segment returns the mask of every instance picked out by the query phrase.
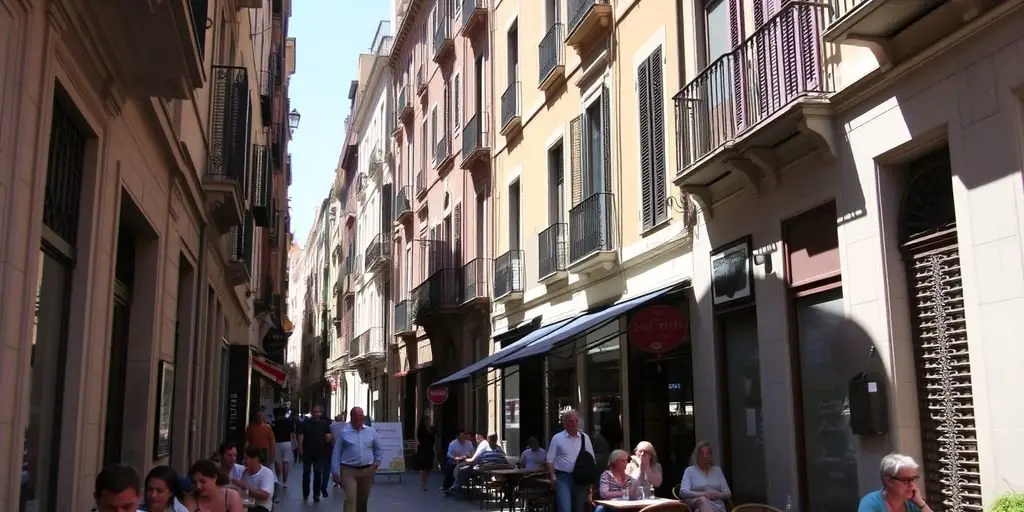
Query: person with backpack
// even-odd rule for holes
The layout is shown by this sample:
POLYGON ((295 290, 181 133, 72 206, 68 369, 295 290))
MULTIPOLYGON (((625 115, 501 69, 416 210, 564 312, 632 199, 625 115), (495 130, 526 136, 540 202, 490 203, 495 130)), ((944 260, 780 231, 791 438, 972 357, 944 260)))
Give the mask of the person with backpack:
POLYGON ((579 430, 579 415, 574 409, 567 409, 561 413, 561 420, 564 430, 554 435, 550 442, 546 457, 547 468, 555 489, 555 499, 557 512, 582 512, 587 501, 587 493, 590 487, 596 483, 598 476, 595 454, 592 442, 586 434, 579 430))

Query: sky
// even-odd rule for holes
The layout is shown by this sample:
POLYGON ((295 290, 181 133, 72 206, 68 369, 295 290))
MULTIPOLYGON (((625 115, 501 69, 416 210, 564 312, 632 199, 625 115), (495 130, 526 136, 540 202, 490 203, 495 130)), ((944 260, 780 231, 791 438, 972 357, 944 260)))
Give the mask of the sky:
POLYGON ((292 13, 289 25, 289 36, 296 38, 296 70, 290 81, 289 92, 292 107, 301 114, 300 123, 289 145, 292 161, 292 184, 289 188, 291 225, 297 244, 304 245, 318 206, 327 195, 332 184, 344 137, 344 121, 349 109, 348 91, 350 82, 356 78, 358 54, 368 51, 379 22, 389 16, 389 0, 292 0, 292 13))

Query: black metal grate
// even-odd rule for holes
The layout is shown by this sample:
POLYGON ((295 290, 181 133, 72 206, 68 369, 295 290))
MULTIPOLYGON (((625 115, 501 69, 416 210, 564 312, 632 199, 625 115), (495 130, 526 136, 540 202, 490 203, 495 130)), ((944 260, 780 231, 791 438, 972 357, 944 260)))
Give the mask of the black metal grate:
POLYGON ((246 178, 246 167, 249 155, 249 131, 251 115, 247 69, 239 67, 213 66, 213 100, 211 126, 212 138, 208 174, 222 178, 235 180, 244 186, 246 178))
POLYGON ((79 127, 71 114, 60 100, 55 98, 53 104, 43 215, 43 223, 66 242, 73 247, 77 240, 77 230, 80 212, 81 192, 87 135, 79 127))
POLYGON ((252 213, 256 226, 263 227, 270 227, 272 222, 270 209, 271 197, 270 191, 271 187, 271 176, 268 146, 263 145, 256 145, 253 149, 252 196, 251 194, 252 208, 252 213))

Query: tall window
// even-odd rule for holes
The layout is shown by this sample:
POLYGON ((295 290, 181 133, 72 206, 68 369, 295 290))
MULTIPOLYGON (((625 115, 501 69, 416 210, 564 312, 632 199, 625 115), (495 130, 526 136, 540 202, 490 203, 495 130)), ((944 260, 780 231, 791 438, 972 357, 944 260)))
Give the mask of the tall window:
POLYGON ((508 84, 510 85, 519 80, 519 64, 518 31, 518 20, 512 22, 512 24, 507 33, 507 48, 508 54, 507 59, 507 74, 508 84))
POLYGON ((520 249, 520 182, 517 178, 513 183, 509 185, 508 198, 509 203, 508 207, 509 215, 509 251, 515 251, 520 249))
POLYGON ((484 89, 484 68, 483 55, 477 57, 474 66, 474 84, 475 96, 474 100, 475 112, 482 112, 483 108, 483 99, 486 92, 484 89))
POLYGON ((476 257, 485 257, 485 251, 486 217, 486 196, 481 192, 476 195, 476 215, 475 219, 476 229, 476 257))
POLYGON ((729 0, 714 0, 708 2, 705 8, 705 24, 707 65, 714 63, 718 58, 727 53, 732 49, 730 29, 729 0))
POLYGON ((547 27, 550 27, 559 22, 560 17, 559 8, 559 0, 545 0, 545 11, 547 23, 547 27))
POLYGON ((562 153, 563 151, 563 144, 560 140, 553 147, 549 149, 547 156, 549 185, 548 190, 549 195, 548 202, 548 217, 551 224, 564 222, 565 209, 564 202, 564 165, 562 153))
POLYGON ((461 127, 461 120, 460 83, 461 76, 456 75, 454 79, 453 96, 452 108, 453 112, 452 111, 454 122, 454 129, 457 130, 461 127))
POLYGON ((584 199, 595 193, 604 191, 604 160, 603 135, 604 129, 602 115, 602 101, 598 100, 591 103, 586 109, 584 115, 584 141, 586 149, 584 154, 585 166, 583 180, 583 195, 584 199))
POLYGON ((637 82, 640 152, 641 196, 643 229, 650 229, 667 218, 666 197, 667 178, 666 173, 665 138, 665 120, 663 95, 662 50, 660 46, 637 67, 637 82))

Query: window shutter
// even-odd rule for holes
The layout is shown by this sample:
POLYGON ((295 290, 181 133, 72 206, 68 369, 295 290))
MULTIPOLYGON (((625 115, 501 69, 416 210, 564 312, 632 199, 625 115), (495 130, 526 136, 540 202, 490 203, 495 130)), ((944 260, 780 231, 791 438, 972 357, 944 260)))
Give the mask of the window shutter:
POLYGON ((651 56, 641 63, 637 70, 637 87, 639 124, 638 122, 641 164, 641 214, 643 229, 648 229, 654 225, 654 215, 652 191, 652 166, 651 135, 652 127, 650 106, 651 108, 651 56))
MULTIPOLYGON (((796 31, 796 18, 799 11, 799 6, 792 6, 778 17, 778 28, 775 32, 781 40, 776 48, 781 47, 781 67, 773 70, 772 77, 776 83, 781 82, 784 95, 776 105, 780 106, 790 100, 799 92, 800 60, 797 49, 800 43, 796 31), (781 73, 781 77, 777 76, 781 73)), ((770 2, 771 7, 781 8, 775 4, 781 0, 761 0, 770 2)))
POLYGON ((462 264, 462 205, 460 201, 453 207, 453 240, 452 255, 455 268, 461 268, 462 264))
POLYGON ((798 33, 798 51, 801 66, 799 75, 802 81, 801 92, 819 90, 822 85, 821 68, 818 64, 818 53, 820 32, 816 17, 814 6, 803 4, 794 6, 794 10, 798 13, 796 18, 798 33))
MULTIPOLYGON (((733 89, 731 104, 734 110, 734 126, 736 133, 746 127, 746 103, 743 99, 745 87, 743 58, 731 58, 733 89)), ((734 49, 740 46, 744 39, 743 18, 742 14, 743 6, 743 0, 729 0, 730 42, 734 49)), ((764 0, 754 0, 758 2, 764 0)))
POLYGON ((454 125, 453 130, 459 130, 461 120, 460 117, 461 108, 460 95, 460 76, 456 76, 454 83, 454 94, 453 109, 454 125))
POLYGON ((438 246, 442 243, 438 235, 438 226, 434 226, 430 228, 429 259, 428 267, 429 267, 428 275, 432 274, 439 268, 438 253, 438 246))
MULTIPOLYGON (((392 222, 392 213, 393 185, 389 183, 382 186, 381 199, 381 234, 388 234, 391 232, 392 222)), ((389 237, 382 237, 383 239, 381 243, 388 243, 389 237)))
POLYGON ((569 125, 570 137, 570 151, 571 193, 571 208, 582 201, 582 170, 582 115, 571 120, 569 125))
POLYGON ((651 170, 653 206, 653 219, 655 224, 664 220, 667 216, 666 196, 667 192, 667 162, 665 140, 665 129, 666 123, 665 114, 662 53, 662 48, 658 47, 649 58, 651 79, 650 96, 651 118, 651 170))
MULTIPOLYGON (((451 124, 451 112, 452 108, 451 93, 451 87, 449 82, 445 82, 444 86, 443 99, 444 106, 443 115, 443 133, 446 138, 445 146, 447 146, 451 138, 452 131, 451 124)), ((443 156, 447 156, 448 151, 446 147, 443 156)))
POLYGON ((611 151, 610 128, 611 124, 610 113, 610 103, 611 97, 607 86, 602 86, 601 102, 602 110, 602 130, 603 134, 602 151, 603 163, 602 168, 603 178, 602 183, 603 187, 592 192, 609 192, 612 190, 611 183, 611 166, 612 162, 611 157, 611 151))

